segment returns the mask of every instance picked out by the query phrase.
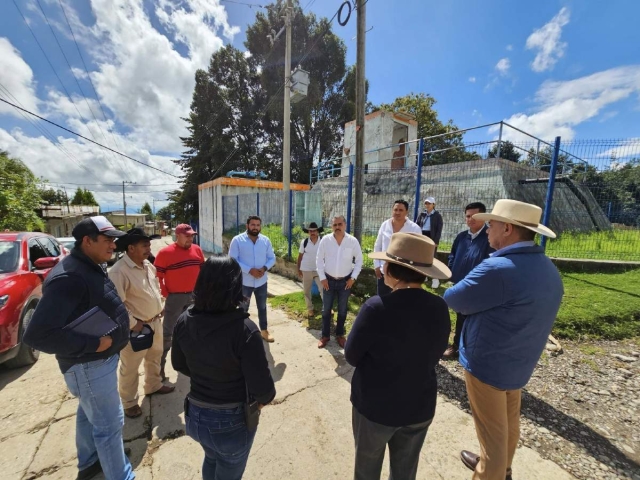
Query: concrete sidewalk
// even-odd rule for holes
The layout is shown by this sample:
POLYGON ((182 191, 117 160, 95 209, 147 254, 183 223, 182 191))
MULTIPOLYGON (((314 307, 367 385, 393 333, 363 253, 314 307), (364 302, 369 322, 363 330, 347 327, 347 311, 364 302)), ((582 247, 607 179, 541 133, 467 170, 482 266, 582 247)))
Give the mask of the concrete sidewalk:
MULTIPOLYGON (((248 480, 306 480, 347 479, 353 477, 354 447, 351 426, 350 382, 353 370, 345 361, 342 351, 333 340, 326 349, 317 350, 318 331, 307 330, 284 313, 268 306, 269 328, 275 338, 275 343, 264 345, 273 377, 276 383, 277 395, 273 403, 264 408, 244 478, 248 480)), ((41 354, 39 361, 30 368, 11 370, 0 367, 0 441, 2 452, 0 459, 0 476, 5 480, 47 479, 52 480, 74 479, 76 474, 75 421, 77 402, 68 392, 53 356, 41 354)), ((169 383, 176 385, 176 392, 166 396, 144 397, 140 383, 143 415, 136 419, 125 419, 124 440, 132 449, 131 460, 139 480, 184 480, 201 478, 201 465, 204 457, 201 447, 184 434, 183 400, 189 389, 189 379, 168 368, 169 383)), ((472 474, 459 461, 460 449, 479 450, 471 416, 440 397, 435 418, 422 450, 418 479, 468 480, 472 474)), ((564 480, 574 478, 555 464, 542 458, 530 448, 518 448, 514 464, 514 477, 520 480, 564 480)), ((299 287, 294 283, 271 274, 269 284, 296 291, 299 287)), ((258 314, 252 304, 251 315, 255 320, 258 314)), ((386 460, 382 476, 387 477, 388 464, 386 460)))
MULTIPOLYGON (((307 330, 281 312, 268 307, 269 324, 276 341, 265 346, 278 394, 274 403, 265 407, 244 479, 351 479, 354 455, 349 397, 352 368, 346 364, 341 349, 333 342, 323 351, 315 347, 320 332, 307 330)), ((0 468, 3 480, 34 479, 64 480, 76 477, 75 416, 77 401, 68 394, 55 360, 52 356, 42 354, 40 360, 30 369, 10 370, 0 369, 1 434, 2 453, 0 468)), ((142 397, 143 416, 137 419, 127 419, 124 430, 125 441, 133 450, 131 459, 138 479, 177 480, 201 478, 202 450, 198 444, 184 435, 183 400, 189 388, 189 379, 169 369, 169 381, 177 387, 175 393, 166 396, 142 397)), ((478 450, 472 417, 440 397, 436 416, 422 451, 418 479, 469 479, 471 474, 458 459, 460 449, 478 450)), ((524 447, 516 453, 514 472, 518 480, 558 480, 574 478, 553 463, 542 459, 536 452, 524 447)), ((386 462, 383 473, 389 470, 386 462)), ((252 317, 257 318, 253 308, 252 317)))

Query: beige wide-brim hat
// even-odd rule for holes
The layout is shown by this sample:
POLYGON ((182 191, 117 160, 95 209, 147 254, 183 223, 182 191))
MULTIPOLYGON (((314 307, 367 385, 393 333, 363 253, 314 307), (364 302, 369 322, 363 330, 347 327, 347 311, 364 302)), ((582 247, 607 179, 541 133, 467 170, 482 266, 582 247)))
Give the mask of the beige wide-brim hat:
POLYGON ((535 205, 508 199, 500 199, 495 204, 491 213, 480 213, 473 215, 473 219, 484 221, 494 220, 500 222, 507 223, 523 227, 545 236, 552 238, 556 238, 556 234, 550 229, 540 223, 542 215, 542 209, 535 205))
POLYGON ((422 235, 410 233, 395 233, 391 235, 391 240, 386 252, 377 252, 369 253, 370 258, 397 264, 421 273, 431 278, 440 279, 447 279, 451 277, 451 271, 445 264, 433 257, 435 256, 436 244, 429 238, 422 235))

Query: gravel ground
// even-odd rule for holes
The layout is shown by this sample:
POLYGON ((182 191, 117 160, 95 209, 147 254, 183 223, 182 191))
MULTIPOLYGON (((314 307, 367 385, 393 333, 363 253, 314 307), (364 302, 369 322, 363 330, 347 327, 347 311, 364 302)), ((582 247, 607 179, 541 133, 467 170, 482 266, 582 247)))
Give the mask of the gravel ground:
MULTIPOLYGON (((640 347, 637 341, 618 342, 562 342, 563 352, 559 354, 550 350, 544 353, 529 383, 523 392, 521 428, 521 443, 536 450, 544 457, 556 463, 579 479, 627 479, 640 480, 640 347)), ((463 370, 457 361, 442 362, 438 370, 440 392, 448 400, 458 404, 461 409, 469 410, 463 378, 463 370)))

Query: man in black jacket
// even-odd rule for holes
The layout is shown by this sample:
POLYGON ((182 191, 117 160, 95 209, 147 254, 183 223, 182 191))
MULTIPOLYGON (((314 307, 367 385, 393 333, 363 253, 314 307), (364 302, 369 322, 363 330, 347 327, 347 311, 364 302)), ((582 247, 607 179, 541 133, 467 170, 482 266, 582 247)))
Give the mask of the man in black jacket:
POLYGON ((135 478, 123 447, 122 428, 124 424, 124 415, 117 388, 117 368, 120 350, 127 345, 129 338, 129 315, 114 286, 101 265, 111 258, 115 247, 115 238, 123 235, 103 215, 84 219, 74 228, 72 234, 77 241, 71 253, 50 272, 43 286, 43 295, 25 333, 24 342, 34 348, 47 353, 55 354, 69 391, 79 399, 76 422, 76 443, 78 458, 78 480, 88 480, 103 470, 106 480, 129 480, 135 478), (107 336, 95 337, 80 334, 64 327, 94 307, 98 307, 118 325, 107 336))

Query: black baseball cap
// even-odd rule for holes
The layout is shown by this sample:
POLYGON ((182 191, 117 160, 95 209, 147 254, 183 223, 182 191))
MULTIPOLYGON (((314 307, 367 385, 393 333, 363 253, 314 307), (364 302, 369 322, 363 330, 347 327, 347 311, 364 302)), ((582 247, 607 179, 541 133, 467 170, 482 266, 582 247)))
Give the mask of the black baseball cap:
POLYGON ((126 235, 126 233, 117 229, 103 216, 93 216, 84 219, 75 226, 72 232, 72 236, 77 240, 81 240, 86 236, 96 234, 100 234, 111 237, 120 237, 126 235))

